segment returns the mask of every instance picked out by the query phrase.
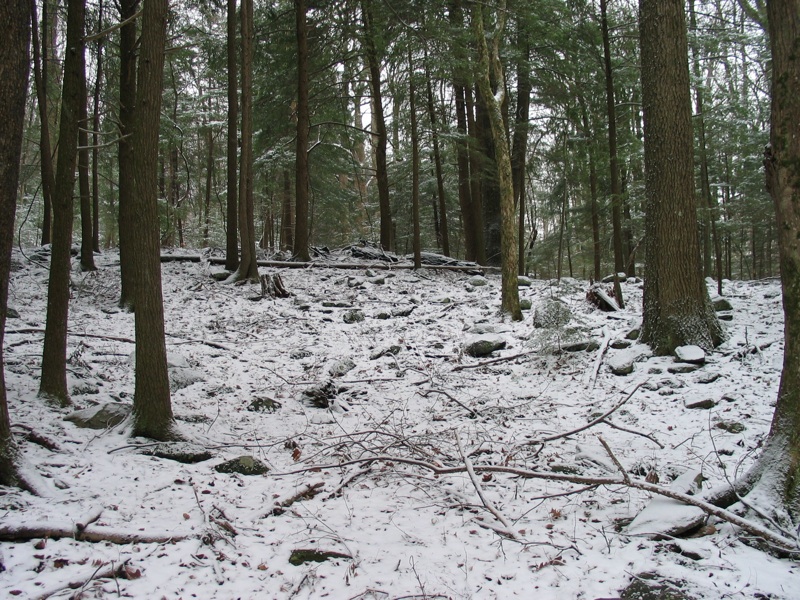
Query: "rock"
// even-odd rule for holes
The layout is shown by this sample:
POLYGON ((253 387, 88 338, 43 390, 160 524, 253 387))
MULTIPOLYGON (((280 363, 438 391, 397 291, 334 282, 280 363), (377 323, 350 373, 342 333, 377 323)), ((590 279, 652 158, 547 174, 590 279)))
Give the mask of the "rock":
POLYGON ((503 349, 506 345, 506 341, 498 335, 486 334, 467 341, 464 346, 464 352, 468 355, 477 358, 488 356, 498 349, 503 349))
MULTIPOLYGON (((660 496, 656 496, 650 502, 634 519, 627 528, 628 533, 632 535, 645 535, 656 538, 667 537, 677 537, 702 525, 705 520, 705 514, 700 508, 682 503, 673 499, 660 496)), ((694 470, 689 470, 674 480, 669 487, 672 491, 688 494, 693 494, 700 490, 703 479, 702 472, 694 470)))
POLYGON ((625 336, 627 340, 636 340, 639 338, 640 334, 640 329, 636 328, 632 330, 625 336))
POLYGON ((489 282, 485 277, 479 275, 475 275, 468 280, 469 285, 476 287, 480 287, 487 286, 489 282))
POLYGON ((305 350, 298 350, 290 353, 290 358, 294 360, 299 360, 305 358, 312 357, 312 352, 305 350))
POLYGON ((523 276, 518 276, 518 286, 521 287, 529 287, 532 285, 532 281, 529 277, 523 276))
POLYGON ((256 398, 248 405, 247 410, 253 412, 261 412, 272 413, 278 410, 283 405, 273 399, 265 397, 263 398, 256 398))
POLYGON ((113 427, 119 424, 129 416, 132 410, 132 406, 127 404, 119 403, 106 403, 70 413, 63 419, 73 423, 78 427, 92 429, 104 429, 113 427))
POLYGON ((400 307, 391 310, 391 317, 406 317, 410 315, 416 307, 414 304, 410 306, 400 307))
POLYGON ((706 357, 705 351, 698 346, 694 345, 678 346, 674 352, 677 360, 682 362, 701 365, 705 363, 706 357))
POLYGON ((733 421, 719 421, 715 426, 720 429, 733 434, 737 434, 742 432, 746 430, 746 426, 739 422, 733 421))
POLYGON ((352 324, 364 321, 365 317, 363 312, 357 309, 353 309, 344 313, 342 319, 347 324, 352 324))
POLYGON ((388 320, 392 317, 389 313, 385 312, 379 312, 379 313, 375 315, 375 318, 379 320, 388 320))
POLYGON ((261 461, 249 455, 243 455, 237 458, 229 460, 215 466, 214 470, 220 473, 236 473, 244 475, 261 475, 269 472, 269 468, 261 461))
POLYGON ((327 408, 331 405, 331 401, 336 397, 338 391, 332 382, 327 382, 317 386, 313 386, 307 389, 302 392, 302 397, 313 406, 319 408, 327 408))
POLYGON ((20 318, 20 313, 15 309, 11 307, 8 307, 6 313, 6 317, 9 318, 20 318))
POLYGON ((685 401, 685 408, 690 409, 710 409, 716 406, 716 402, 711 398, 697 401, 685 401))
POLYGON ((154 456, 186 464, 193 464, 207 460, 213 457, 212 453, 204 447, 190 442, 163 442, 142 451, 142 454, 154 456))
POLYGON ((480 335, 487 334, 493 334, 497 332, 497 329, 494 325, 486 323, 478 323, 469 328, 468 332, 472 334, 480 335))
POLYGON ((713 299, 712 304, 716 312, 727 311, 732 311, 733 307, 727 299, 720 297, 713 299))
POLYGON ((520 298, 520 309, 523 310, 530 310, 532 307, 532 302, 530 299, 526 298, 522 298, 521 300, 520 298))
POLYGON ((333 377, 341 377, 356 367, 355 362, 349 358, 345 358, 334 361, 328 368, 328 373, 333 377))
POLYGON ((311 549, 297 549, 292 551, 289 560, 290 564, 297 566, 310 562, 324 562, 330 559, 346 559, 351 560, 352 556, 344 553, 332 551, 326 551, 311 549))
POLYGON ((720 378, 721 374, 717 372, 713 372, 709 373, 705 373, 697 377, 696 382, 700 384, 709 384, 714 382, 720 378))
POLYGON ((197 382, 203 381, 204 379, 203 375, 197 370, 189 368, 169 367, 168 372, 170 387, 170 391, 173 392, 183 389, 197 382))
POLYGON ((386 277, 384 276, 375 276, 367 279, 366 281, 371 284, 376 285, 384 285, 386 282, 386 277))
POLYGON ((389 347, 378 351, 377 351, 370 356, 370 360, 376 360, 384 356, 391 355, 396 355, 400 353, 402 349, 399 345, 393 345, 389 347))
POLYGON ((658 580, 658 576, 652 573, 639 573, 631 582, 627 587, 620 592, 620 600, 694 600, 692 596, 687 595, 680 590, 680 582, 668 581, 662 584, 658 580))
POLYGON ((667 372, 674 374, 685 374, 693 372, 701 368, 701 365, 693 364, 682 364, 678 365, 674 365, 667 368, 667 372))
POLYGON ((717 317, 720 321, 724 321, 729 322, 733 321, 733 313, 731 312, 718 312, 717 317))
POLYGON ((567 344, 562 346, 562 350, 569 352, 576 352, 585 351, 590 352, 598 349, 601 345, 595 340, 582 340, 584 341, 575 342, 567 344))
POLYGON ((634 369, 634 359, 632 356, 625 354, 620 354, 609 357, 607 363, 612 373, 617 376, 625 376, 631 374, 634 369))
POLYGON ((623 340, 614 340, 608 345, 613 349, 622 349, 629 348, 632 342, 627 339, 623 340))
POLYGON ((350 308, 351 304, 347 302, 343 301, 323 301, 322 306, 326 308, 350 308))

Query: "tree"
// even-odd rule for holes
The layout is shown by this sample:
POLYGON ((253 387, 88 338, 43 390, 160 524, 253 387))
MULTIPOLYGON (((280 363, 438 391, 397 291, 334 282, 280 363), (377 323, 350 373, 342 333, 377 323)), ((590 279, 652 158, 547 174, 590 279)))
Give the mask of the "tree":
POLYGON ((59 136, 59 149, 53 199, 53 214, 54 218, 47 306, 47 320, 43 348, 41 376, 39 394, 66 406, 70 404, 66 376, 67 325, 70 293, 71 249, 73 218, 73 197, 81 106, 84 89, 83 83, 85 0, 69 0, 68 5, 66 42, 59 136))
POLYGON ((135 219, 136 234, 131 247, 134 253, 135 327, 136 350, 135 355, 135 382, 132 435, 164 441, 178 438, 172 414, 165 342, 159 239, 159 227, 157 197, 158 191, 158 141, 162 93, 165 41, 166 37, 167 0, 143 0, 141 34, 137 78, 137 98, 133 121, 132 141, 134 162, 134 174, 133 215, 135 219))
POLYGON ((241 23, 241 57, 242 82, 241 99, 241 150, 239 178, 238 218, 241 247, 241 259, 236 272, 229 278, 233 281, 258 279, 258 271, 256 259, 254 216, 253 179, 253 41, 254 34, 253 19, 253 0, 242 0, 240 13, 241 23))
POLYGON ((137 54, 137 28, 135 16, 140 0, 120 0, 119 6, 121 23, 119 49, 120 54, 119 95, 119 111, 118 116, 119 128, 118 157, 118 198, 119 206, 118 219, 121 289, 119 307, 132 312, 135 308, 134 291, 134 265, 135 255, 132 247, 134 235, 133 195, 134 191, 134 166, 133 143, 131 139, 137 90, 136 86, 137 54))
POLYGON ((683 0, 640 0, 640 32, 642 93, 643 97, 646 207, 645 216, 646 251, 642 338, 658 354, 669 354, 678 346, 692 343, 710 350, 721 342, 723 335, 710 301, 703 276, 698 240, 694 189, 693 148, 686 27, 683 0))
POLYGON ((765 153, 766 184, 776 209, 785 325, 785 342, 783 367, 776 406, 767 443, 757 466, 758 482, 747 500, 756 503, 759 508, 775 515, 780 523, 795 531, 800 520, 800 250, 797 241, 800 236, 800 137, 796 134, 800 119, 800 95, 797 90, 800 79, 800 0, 767 0, 768 19, 772 59, 772 87, 770 143, 765 153))
POLYGON ((239 264, 237 226, 238 205, 237 184, 238 130, 238 71, 236 49, 236 0, 227 0, 227 89, 228 101, 227 124, 227 154, 226 249, 226 257, 225 268, 232 272, 236 270, 239 264))
POLYGON ((499 39, 504 27, 505 11, 505 0, 501 0, 497 13, 497 21, 492 42, 492 50, 490 55, 485 35, 482 5, 474 4, 472 12, 472 22, 475 41, 478 51, 477 79, 480 90, 488 109, 492 137, 494 141, 500 196, 500 213, 501 271, 502 275, 501 292, 501 312, 510 315, 513 320, 523 320, 519 302, 518 274, 517 224, 515 219, 514 196, 510 151, 501 108, 505 91, 505 82, 499 55, 499 39), (497 96, 492 92, 490 80, 492 74, 497 82, 497 96))
POLYGON ((0 120, 4 125, 0 132, 0 485, 19 485, 27 487, 18 469, 18 452, 12 436, 4 374, 3 343, 7 311, 8 285, 11 263, 11 253, 14 237, 14 222, 25 112, 25 100, 28 87, 30 23, 29 14, 29 4, 27 0, 9 0, 0 4, 0 20, 4 25, 3 32, 4 40, 0 47, 0 72, 4 73, 0 80, 0 120))
POLYGON ((92 271, 97 269, 94 263, 93 227, 92 218, 92 203, 89 174, 90 164, 89 140, 88 131, 90 127, 88 115, 88 90, 86 78, 85 59, 82 63, 81 75, 82 89, 80 105, 80 116, 78 140, 79 147, 78 156, 78 170, 80 205, 81 242, 80 251, 80 265, 82 271, 92 271))
POLYGON ((309 175, 308 144, 310 124, 309 105, 309 86, 307 4, 306 0, 295 0, 297 51, 297 113, 295 206, 294 248, 293 253, 298 260, 305 262, 309 261, 309 175))

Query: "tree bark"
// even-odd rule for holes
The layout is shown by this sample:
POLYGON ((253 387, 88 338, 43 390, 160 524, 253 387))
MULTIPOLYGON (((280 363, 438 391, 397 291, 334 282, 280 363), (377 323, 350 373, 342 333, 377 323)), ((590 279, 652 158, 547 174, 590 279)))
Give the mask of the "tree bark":
POLYGON ((136 85, 137 57, 137 25, 133 16, 138 10, 139 0, 120 0, 120 19, 127 23, 120 28, 119 117, 118 170, 119 202, 118 223, 121 287, 119 307, 132 312, 135 308, 134 262, 135 255, 132 247, 134 236, 134 165, 133 143, 131 139, 137 91, 136 85))
POLYGON ((253 0, 241 0, 241 61, 242 79, 241 102, 241 150, 239 180, 239 204, 238 208, 239 236, 241 243, 241 258, 237 271, 230 277, 234 281, 245 280, 258 281, 258 273, 255 240, 253 187, 253 111, 252 107, 253 91, 253 38, 254 34, 253 19, 253 0))
MULTIPOLYGON (((433 89, 428 61, 427 48, 424 54, 425 65, 427 100, 427 105, 431 129, 434 163, 437 186, 437 196, 439 213, 439 220, 438 235, 443 255, 450 257, 450 247, 448 217, 442 162, 439 139, 438 122, 434 99, 433 89)), ((437 204, 433 204, 435 209, 437 204)))
POLYGON ((309 245, 309 168, 308 143, 310 128, 309 99, 309 75, 308 66, 309 58, 307 12, 307 0, 295 0, 298 80, 297 95, 297 110, 295 208, 294 254, 297 259, 305 262, 310 260, 309 245))
MULTIPOLYGON (((0 20, 3 24, 3 42, 0 46, 0 71, 3 75, 0 79, 0 122, 4 123, 0 131, 0 485, 15 486, 24 485, 17 467, 18 451, 11 432, 6 389, 4 376, 3 345, 7 312, 8 286, 11 262, 11 253, 14 237, 14 224, 22 143, 29 70, 30 9, 28 0, 8 0, 0 4, 0 20)), ((36 28, 36 20, 32 19, 33 25, 36 28)))
POLYGON ((375 130, 372 135, 372 145, 374 149, 376 166, 376 177, 379 199, 380 225, 380 244, 384 250, 390 250, 392 245, 393 231, 387 162, 387 131, 385 121, 381 88, 381 77, 380 60, 375 39, 376 35, 372 0, 361 0, 361 5, 364 33, 364 49, 370 77, 371 100, 373 119, 375 130))
MULTIPOLYGON (((99 140, 100 118, 100 100, 103 78, 103 56, 104 38, 100 37, 96 42, 96 74, 93 95, 92 144, 92 248, 94 252, 100 253, 99 236, 99 140)), ((103 0, 99 0, 98 7, 98 31, 103 29, 103 0)))
POLYGON ((166 38, 167 0, 143 0, 142 26, 137 81, 137 102, 133 125, 134 174, 135 182, 133 213, 135 217, 136 234, 133 238, 135 289, 135 336, 136 342, 135 365, 135 382, 132 435, 164 441, 178 438, 172 414, 166 355, 159 247, 158 188, 158 141, 163 82, 164 53, 166 38))
POLYGON ((418 123, 416 111, 416 94, 412 53, 409 46, 408 54, 410 118, 412 150, 412 200, 413 258, 415 270, 421 268, 420 210, 420 164, 418 130, 418 123))
POLYGON ((504 28, 505 8, 505 0, 501 0, 497 12, 498 16, 492 41, 492 50, 490 55, 484 31, 482 8, 479 4, 474 5, 472 13, 472 22, 475 42, 478 50, 478 60, 477 77, 481 92, 487 105, 496 155, 496 159, 500 197, 501 287, 501 311, 516 321, 523 320, 519 302, 518 281, 518 255, 513 183, 510 152, 502 112, 502 106, 505 87, 503 71, 499 56, 499 40, 504 28), (490 73, 494 74, 498 88, 497 97, 491 92, 490 73))
POLYGON ((59 149, 53 201, 54 220, 47 307, 47 322, 43 348, 41 376, 39 394, 67 407, 70 403, 66 378, 67 325, 69 305, 69 286, 71 266, 71 248, 73 217, 73 195, 77 155, 78 133, 81 111, 81 99, 84 89, 83 80, 85 4, 84 0, 68 0, 67 30, 59 136, 59 149))
POLYGON ((512 173, 515 205, 519 214, 518 231, 518 269, 520 276, 525 274, 525 260, 526 252, 524 219, 525 213, 525 189, 529 128, 530 98, 532 89, 530 57, 530 41, 524 18, 519 18, 517 23, 518 33, 517 45, 520 55, 517 65, 517 97, 513 143, 511 155, 512 173))
POLYGON ((82 87, 80 102, 80 117, 78 139, 78 170, 80 205, 81 242, 80 251, 80 267, 83 272, 96 270, 94 259, 92 213, 92 203, 90 183, 90 159, 88 130, 90 125, 88 114, 88 89, 86 77, 85 61, 82 61, 81 77, 82 87))
POLYGON ((769 510, 778 509, 777 517, 794 531, 800 521, 800 244, 800 136, 796 135, 800 115, 800 0, 768 0, 767 4, 772 60, 772 88, 770 145, 767 149, 765 160, 767 188, 774 201, 777 219, 785 324, 785 342, 783 368, 775 411, 768 439, 758 467, 761 471, 760 481, 748 497, 769 510), (778 507, 771 503, 778 499, 778 507))
POLYGON ((686 29, 683 0, 640 0, 640 33, 644 127, 646 209, 645 213, 646 265, 644 289, 642 338, 659 355, 669 354, 678 346, 692 343, 710 350, 721 342, 724 335, 711 305, 703 276, 697 232, 693 166, 693 143, 686 29))
POLYGON ((239 264, 238 229, 238 195, 237 180, 238 172, 237 168, 238 152, 238 74, 236 32, 236 0, 227 0, 227 95, 228 101, 227 124, 227 181, 226 218, 226 258, 225 269, 231 272, 235 271, 239 264))

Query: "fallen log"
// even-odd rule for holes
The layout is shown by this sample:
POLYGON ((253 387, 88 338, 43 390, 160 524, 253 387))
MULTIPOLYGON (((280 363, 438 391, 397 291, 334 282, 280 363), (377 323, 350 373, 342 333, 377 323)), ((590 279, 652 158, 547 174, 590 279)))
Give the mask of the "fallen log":
POLYGON ((8 525, 0 526, 0 541, 10 541, 15 542, 46 538, 73 538, 80 541, 97 542, 108 542, 116 544, 145 543, 164 543, 183 540, 188 538, 188 534, 178 534, 166 532, 135 532, 124 530, 86 525, 82 531, 71 525, 63 525, 47 523, 29 523, 31 524, 8 525))

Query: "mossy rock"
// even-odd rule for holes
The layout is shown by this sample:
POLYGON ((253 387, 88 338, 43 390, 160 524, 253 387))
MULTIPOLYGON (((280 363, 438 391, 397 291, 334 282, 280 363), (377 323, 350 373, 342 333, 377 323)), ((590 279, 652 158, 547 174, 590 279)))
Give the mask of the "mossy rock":
POLYGON ((712 303, 715 311, 719 312, 722 311, 732 311, 733 307, 730 302, 726 299, 720 297, 713 300, 712 303))
POLYGON ((532 302, 529 298, 524 298, 519 301, 521 310, 530 310, 532 307, 532 302))
POLYGON ((640 334, 640 329, 637 328, 632 330, 624 337, 629 340, 636 340, 639 338, 640 334))
POLYGON ((243 455, 238 458, 232 459, 215 466, 214 470, 220 473, 236 473, 244 475, 261 475, 266 473, 270 470, 264 463, 249 455, 243 455))
POLYGON ((721 421, 716 424, 716 427, 725 431, 729 433, 736 434, 741 433, 746 430, 746 426, 740 422, 732 421, 721 421))
POLYGON ((472 357, 477 358, 485 357, 490 355, 495 351, 506 347, 506 341, 495 335, 487 335, 466 343, 464 350, 466 354, 472 357))
POLYGON ((120 423, 130 415, 132 409, 131 405, 120 403, 106 403, 71 413, 63 419, 72 422, 78 427, 92 429, 104 429, 114 427, 120 423))
POLYGON ((282 407, 281 403, 267 397, 262 398, 257 398, 253 400, 247 408, 248 411, 255 412, 262 412, 273 413, 282 407))
POLYGON ((365 317, 363 312, 357 309, 353 309, 344 313, 342 317, 343 321, 347 324, 352 324, 364 321, 365 317))
POLYGON ((620 597, 623 600, 694 600, 694 598, 681 591, 679 587, 680 583, 666 580, 659 581, 657 575, 652 573, 643 573, 636 576, 626 588, 621 592, 620 597))
POLYGON ((290 564, 297 566, 310 562, 315 562, 320 563, 332 559, 345 559, 352 560, 352 556, 344 553, 333 551, 327 551, 312 549, 296 549, 292 551, 289 560, 290 564))

